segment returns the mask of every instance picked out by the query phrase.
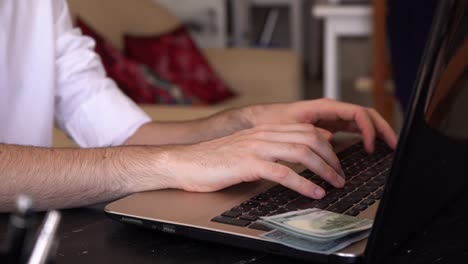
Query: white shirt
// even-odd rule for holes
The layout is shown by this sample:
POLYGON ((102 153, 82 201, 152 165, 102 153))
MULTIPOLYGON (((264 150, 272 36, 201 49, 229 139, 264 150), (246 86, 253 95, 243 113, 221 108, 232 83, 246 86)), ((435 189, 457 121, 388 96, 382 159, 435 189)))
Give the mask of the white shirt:
POLYGON ((40 146, 52 146, 53 121, 82 147, 96 147, 117 145, 121 144, 143 124, 150 121, 150 118, 119 90, 113 81, 107 78, 99 58, 94 52, 94 41, 81 35, 80 31, 73 28, 65 0, 0 0, 0 143, 40 146))

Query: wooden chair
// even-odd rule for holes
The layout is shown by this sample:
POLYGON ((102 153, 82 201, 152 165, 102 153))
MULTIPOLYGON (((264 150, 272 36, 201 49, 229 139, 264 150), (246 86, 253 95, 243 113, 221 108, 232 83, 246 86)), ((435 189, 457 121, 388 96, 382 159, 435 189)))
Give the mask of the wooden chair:
POLYGON ((372 75, 373 83, 373 94, 374 106, 391 125, 395 125, 394 116, 394 110, 395 100, 393 95, 388 90, 386 84, 391 75, 390 70, 387 53, 387 37, 386 22, 387 0, 372 0, 373 10, 373 35, 372 39, 373 53, 373 71, 372 75))

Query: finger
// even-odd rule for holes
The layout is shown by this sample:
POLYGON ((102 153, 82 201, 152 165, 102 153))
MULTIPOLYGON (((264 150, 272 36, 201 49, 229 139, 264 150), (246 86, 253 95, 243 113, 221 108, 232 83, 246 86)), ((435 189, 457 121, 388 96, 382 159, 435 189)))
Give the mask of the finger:
POLYGON ((321 134, 321 136, 327 140, 327 141, 331 141, 333 138, 333 133, 327 130, 322 128, 316 127, 317 131, 321 134))
POLYGON ((260 132, 255 134, 255 138, 265 141, 273 142, 286 143, 290 143, 302 145, 309 147, 314 153, 320 156, 321 158, 344 178, 344 173, 341 167, 341 165, 330 143, 326 140, 319 134, 317 132, 313 133, 309 132, 273 132, 268 131, 264 132, 260 132))
POLYGON ((368 113, 365 108, 355 105, 331 100, 327 100, 321 106, 320 104, 321 109, 316 113, 318 116, 316 121, 341 121, 354 122, 359 129, 363 137, 365 147, 368 152, 373 152, 374 148, 375 133, 375 128, 371 119, 368 113))
POLYGON ((370 116, 373 121, 374 124, 377 131, 392 149, 396 149, 398 139, 394 131, 391 127, 379 113, 374 109, 368 109, 369 116, 370 116))
POLYGON ((269 162, 262 162, 257 165, 258 173, 261 178, 276 182, 305 196, 310 197, 316 199, 322 199, 326 194, 325 190, 317 185, 313 183, 309 180, 301 176, 296 173, 291 169, 283 165, 277 163, 269 162))
POLYGON ((376 131, 371 118, 370 117, 367 111, 363 108, 360 108, 356 110, 355 114, 355 118, 354 118, 357 125, 361 131, 365 147, 367 152, 371 153, 374 152, 374 146, 376 135, 376 131))
POLYGON ((345 183, 344 177, 340 175, 340 171, 337 171, 318 155, 311 150, 308 146, 299 144, 272 142, 265 142, 256 154, 265 159, 271 161, 277 161, 279 160, 291 163, 299 163, 315 173, 322 178, 337 188, 342 188, 345 183))
POLYGON ((290 132, 294 131, 299 132, 315 132, 316 129, 314 125, 305 123, 296 123, 292 124, 271 124, 258 126, 251 130, 251 132, 265 131, 286 132, 290 132))

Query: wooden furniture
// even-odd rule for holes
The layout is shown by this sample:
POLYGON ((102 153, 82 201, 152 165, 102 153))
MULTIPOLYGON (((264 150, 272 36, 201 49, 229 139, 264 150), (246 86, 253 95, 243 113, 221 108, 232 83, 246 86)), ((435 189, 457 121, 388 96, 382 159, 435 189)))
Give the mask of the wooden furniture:
MULTIPOLYGON (((261 103, 289 102, 301 99, 302 87, 302 74, 300 60, 296 53, 288 50, 268 50, 243 48, 241 49, 206 49, 202 50, 215 70, 221 77, 238 95, 234 98, 215 105, 194 107, 190 106, 179 106, 157 105, 144 106, 144 110, 155 120, 186 120, 205 116, 229 108, 261 103)), ((99 32, 115 46, 122 49, 122 35, 128 33, 136 35, 154 35, 161 34, 175 28, 182 22, 166 9, 152 0, 68 0, 71 12, 75 16, 79 15, 99 32)), ((59 131, 55 131, 55 145, 63 147, 73 145, 71 141, 59 131)))
POLYGON ((303 14, 304 0, 232 0, 231 2, 233 6, 233 18, 234 23, 233 28, 234 33, 233 36, 235 45, 243 47, 249 46, 250 42, 249 35, 251 31, 250 18, 250 11, 252 7, 257 6, 272 7, 285 6, 289 8, 290 26, 291 42, 292 48, 302 59, 304 54, 304 29, 303 22, 304 24, 303 14))
POLYGON ((373 32, 372 36, 373 56, 373 71, 372 75, 373 85, 373 94, 374 106, 390 124, 394 124, 394 106, 395 102, 394 97, 387 88, 388 79, 390 78, 390 70, 387 53, 387 41, 386 18, 387 14, 386 12, 387 0, 372 0, 373 12, 373 32))
POLYGON ((323 70, 324 74, 324 96, 330 98, 337 99, 341 99, 341 93, 339 75, 340 77, 340 66, 338 62, 338 41, 342 37, 368 36, 372 35, 372 48, 373 57, 372 61, 373 69, 372 73, 373 95, 374 107, 380 112, 387 121, 393 124, 394 120, 394 98, 390 91, 386 89, 390 74, 388 62, 386 44, 386 1, 380 0, 373 0, 372 5, 354 5, 348 4, 344 5, 332 4, 327 1, 321 0, 312 10, 313 15, 324 20, 324 48, 325 50, 323 70))
POLYGON ((341 100, 341 93, 339 75, 340 77, 340 70, 338 49, 339 39, 343 37, 350 37, 369 36, 372 32, 372 26, 371 22, 372 10, 370 6, 366 5, 339 5, 331 4, 327 1, 317 1, 317 5, 313 8, 312 13, 315 17, 323 19, 324 23, 324 61, 323 65, 324 81, 324 97, 341 100))

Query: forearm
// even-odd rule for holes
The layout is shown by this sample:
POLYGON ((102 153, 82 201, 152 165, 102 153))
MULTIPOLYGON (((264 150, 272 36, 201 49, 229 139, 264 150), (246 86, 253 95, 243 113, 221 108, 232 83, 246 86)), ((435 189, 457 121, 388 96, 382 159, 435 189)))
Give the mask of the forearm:
POLYGON ((158 149, 146 147, 129 147, 94 149, 54 149, 14 146, 9 145, 0 145, 0 178, 2 183, 0 187, 0 211, 12 211, 15 197, 20 194, 27 194, 33 198, 37 209, 65 208, 82 206, 112 200, 135 192, 172 187, 164 176, 158 176, 158 149))
POLYGON ((250 108, 240 108, 221 112, 206 118, 196 120, 180 122, 154 122, 146 124, 139 129, 127 140, 126 145, 157 145, 180 144, 192 144, 211 140, 225 136, 244 129, 251 128, 252 124, 249 115, 250 108))

